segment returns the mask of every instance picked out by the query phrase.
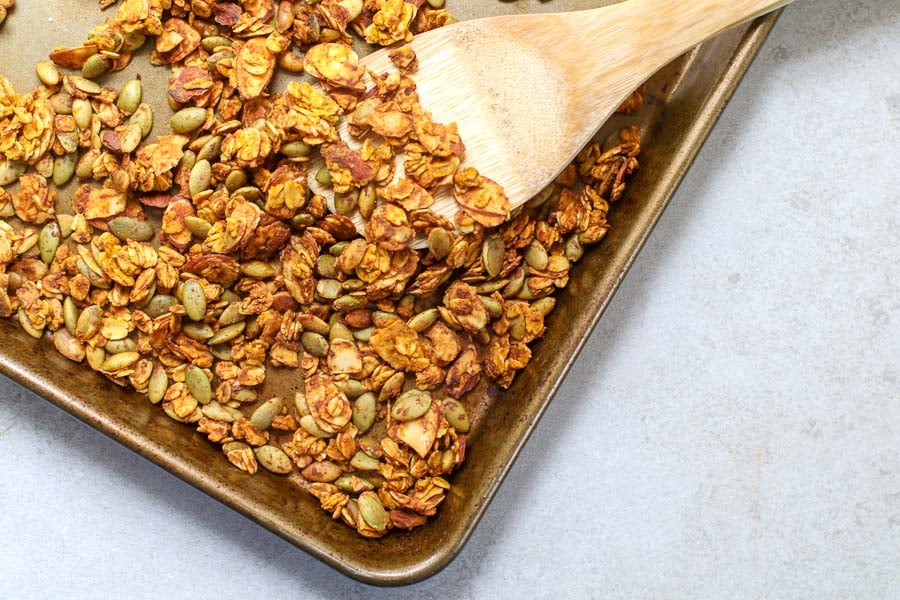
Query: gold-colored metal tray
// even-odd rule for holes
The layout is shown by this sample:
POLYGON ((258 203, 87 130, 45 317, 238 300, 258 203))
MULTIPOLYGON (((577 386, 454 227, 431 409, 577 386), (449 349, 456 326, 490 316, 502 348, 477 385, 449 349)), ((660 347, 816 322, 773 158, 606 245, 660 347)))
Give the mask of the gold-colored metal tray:
MULTIPOLYGON (((45 340, 31 339, 12 320, 0 320, 0 369, 7 376, 347 575, 368 583, 390 585, 409 583, 428 577, 450 562, 464 545, 661 214, 717 118, 778 17, 772 14, 711 40, 666 67, 650 80, 644 108, 634 117, 616 117, 604 128, 608 131, 625 123, 638 123, 643 135, 641 166, 624 199, 610 211, 611 232, 574 267, 571 279, 549 321, 548 335, 534 346, 534 359, 506 392, 485 395, 471 410, 474 416, 467 460, 452 478, 453 488, 432 522, 409 533, 392 533, 380 540, 366 540, 322 511, 314 498, 303 492, 298 480, 262 472, 252 477, 232 467, 213 444, 187 426, 176 423, 142 397, 119 388, 84 366, 66 360, 45 340)), ((23 0, 11 13, 0 32, 0 72, 23 91, 36 84, 32 66, 54 46, 81 43, 90 27, 108 17, 99 11, 96 0, 23 0)), ((522 12, 580 10, 604 4, 596 0, 521 0, 513 3, 494 0, 447 0, 448 7, 459 19, 522 12)), ((166 120, 165 86, 168 70, 149 66, 145 53, 109 84, 116 85, 139 72, 144 81, 145 99, 154 106, 158 123, 166 120)), ((286 371, 272 370, 266 392, 290 389, 294 380, 286 371)), ((595 60, 603 60, 603 48, 597 48, 595 60)), ((540 82, 534 82, 534 94, 542 93, 540 82)))

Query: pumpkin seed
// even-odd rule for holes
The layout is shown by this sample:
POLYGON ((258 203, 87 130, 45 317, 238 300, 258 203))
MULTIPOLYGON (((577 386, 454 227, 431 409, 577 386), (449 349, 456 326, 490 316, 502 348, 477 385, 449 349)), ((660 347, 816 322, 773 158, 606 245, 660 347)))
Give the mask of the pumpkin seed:
POLYGON ((83 340, 87 340, 94 336, 99 329, 102 310, 98 305, 92 305, 86 307, 81 313, 76 323, 75 334, 78 339, 83 340))
POLYGON ((219 156, 221 148, 222 138, 221 136, 211 136, 207 142, 200 148, 197 154, 198 160, 214 160, 219 156))
POLYGON ((355 342, 355 338, 349 328, 341 322, 336 322, 332 324, 329 334, 329 340, 335 340, 340 339, 355 342))
POLYGON ((225 180, 225 186, 228 191, 232 192, 244 186, 247 182, 247 176, 245 172, 239 169, 235 169, 229 173, 225 180))
POLYGON ((264 261, 255 260, 243 263, 240 268, 242 274, 259 279, 264 279, 272 277, 278 273, 278 270, 270 264, 264 261))
POLYGON ((70 78, 77 89, 88 95, 94 95, 98 94, 102 91, 102 87, 97 83, 86 78, 77 76, 70 78))
POLYGON ((186 216, 184 219, 184 223, 186 227, 192 234, 201 239, 205 239, 207 236, 212 226, 209 222, 202 218, 193 216, 186 216))
POLYGON ((182 289, 182 300, 187 316, 194 321, 201 321, 205 315, 207 306, 205 293, 203 287, 197 280, 192 279, 185 282, 182 289))
POLYGON ((140 358, 140 354, 137 352, 123 352, 107 357, 101 365, 101 371, 114 372, 129 368, 135 364, 140 358))
POLYGON ((565 246, 565 257, 572 262, 576 262, 582 258, 584 252, 584 248, 577 235, 572 235, 567 239, 565 246))
POLYGON ((79 313, 76 305, 74 301, 70 296, 66 296, 63 302, 63 313, 65 328, 73 335, 75 335, 79 313))
POLYGON ((140 220, 132 217, 123 216, 112 219, 108 224, 111 233, 120 239, 125 240, 132 240, 141 242, 150 240, 153 236, 154 232, 153 226, 149 222, 140 220))
MULTIPOLYGON (((90 80, 99 77, 106 73, 109 69, 109 61, 103 54, 94 54, 87 59, 82 66, 81 72, 83 79, 90 80)), ((83 89, 76 84, 77 87, 86 93, 100 93, 99 85, 96 92, 89 92, 83 89)))
POLYGON ((301 475, 305 478, 310 481, 321 483, 327 483, 336 480, 341 474, 341 470, 334 462, 327 461, 312 463, 301 471, 301 475))
POLYGON ((195 323, 187 323, 182 326, 182 330, 187 337, 199 341, 205 341, 210 339, 215 333, 212 327, 205 323, 195 323))
POLYGON ((307 155, 312 151, 312 147, 299 140, 297 141, 290 142, 281 146, 281 153, 285 156, 291 158, 296 158, 307 155))
POLYGON ((153 296, 144 309, 144 312, 150 317, 154 319, 166 314, 170 312, 171 307, 178 303, 178 300, 174 296, 162 294, 158 294, 153 296))
POLYGON ((210 162, 204 159, 196 162, 191 170, 189 178, 189 190, 191 197, 195 197, 202 192, 209 189, 212 175, 212 171, 210 162))
POLYGON ((364 187, 359 191, 358 208, 361 216, 365 219, 369 219, 371 216, 377 204, 377 197, 374 184, 370 183, 364 187))
POLYGON ((333 482, 336 487, 344 492, 353 493, 359 493, 365 491, 369 491, 374 489, 374 485, 358 476, 347 474, 348 475, 343 475, 333 482))
POLYGON ((330 330, 330 326, 323 320, 311 314, 305 314, 301 320, 304 330, 309 331, 323 335, 329 334, 330 330))
POLYGON ((347 216, 356 211, 358 204, 359 191, 355 190, 349 193, 343 194, 334 194, 334 202, 335 212, 338 214, 347 216))
POLYGON ((343 392, 350 399, 356 398, 367 392, 365 386, 358 379, 348 379, 344 380, 338 380, 334 381, 335 386, 343 392))
POLYGON ((501 303, 491 297, 487 296, 479 296, 480 299, 492 318, 499 318, 503 313, 503 309, 501 303))
POLYGON ((470 427, 470 421, 465 407, 457 400, 451 398, 447 398, 443 400, 444 411, 444 415, 451 426, 461 433, 465 433, 469 431, 470 427))
POLYGON ((148 398, 152 404, 157 404, 162 401, 168 388, 168 377, 164 368, 160 365, 155 366, 148 383, 148 398))
POLYGON ((152 130, 154 119, 151 107, 145 103, 141 103, 135 112, 131 116, 129 119, 129 124, 138 124, 141 128, 143 138, 146 138, 152 130))
POLYGON ((351 460, 350 463, 354 468, 365 471, 374 471, 378 469, 380 464, 379 460, 370 456, 362 451, 358 451, 351 460))
POLYGON ((375 329, 374 327, 368 327, 366 328, 360 329, 353 332, 354 337, 358 340, 365 342, 369 342, 373 333, 374 333, 375 329))
POLYGON ((28 318, 23 308, 20 307, 17 314, 20 325, 25 332, 32 337, 38 339, 42 338, 44 327, 42 326, 39 328, 34 327, 28 318))
POLYGON ((315 356, 319 357, 327 355, 329 345, 325 337, 320 334, 309 331, 305 331, 301 336, 301 343, 306 351, 315 356))
POLYGON ((75 98, 72 102, 72 115, 78 128, 82 130, 90 129, 90 127, 93 116, 93 109, 90 102, 88 100, 81 98, 75 98))
POLYGON ((515 296, 521 291, 525 280, 525 273, 524 269, 520 268, 515 271, 507 285, 503 289, 501 293, 504 298, 507 298, 515 296))
POLYGON ((315 178, 318 183, 324 186, 330 186, 332 183, 332 177, 329 171, 324 166, 318 169, 315 175, 315 178))
POLYGON ((320 438, 329 438, 333 435, 322 430, 317 424, 311 415, 304 415, 299 422, 300 426, 309 434, 320 438))
POLYGON ((391 376, 385 383, 379 393, 378 402, 383 402, 397 397, 401 393, 403 385, 405 381, 405 376, 403 372, 398 372, 391 376))
POLYGON ((121 111, 128 115, 133 114, 138 108, 142 101, 142 82, 136 78, 125 83, 120 89, 116 104, 121 111))
POLYGON ((333 301, 332 306, 337 312, 347 312, 363 308, 367 305, 368 301, 367 297, 363 296, 346 295, 341 297, 340 297, 333 301))
POLYGON ((377 531, 381 532, 387 528, 388 516, 382 504, 375 493, 371 491, 367 491, 362 493, 357 500, 359 510, 361 518, 371 527, 377 531))
POLYGON ((279 415, 283 407, 283 403, 280 397, 273 397, 262 404, 255 409, 250 418, 250 422, 256 427, 261 430, 265 430, 270 427, 275 417, 279 415))
POLYGON ((63 92, 60 92, 50 97, 51 106, 56 114, 61 115, 71 115, 72 113, 73 97, 67 93, 63 92))
POLYGON ((75 172, 75 168, 78 158, 78 153, 71 153, 55 157, 53 165, 52 178, 53 183, 58 187, 62 187, 71 179, 75 172))
POLYGON ((102 365, 105 360, 106 356, 105 350, 100 347, 95 347, 88 345, 85 348, 85 353, 89 366, 96 371, 101 370, 102 365))
POLYGON ((246 324, 244 320, 222 328, 206 341, 210 345, 215 345, 227 343, 236 338, 244 331, 246 324))
POLYGON ((4 187, 15 183, 21 175, 25 173, 27 166, 24 161, 20 161, 0 160, 0 187, 4 187))
POLYGON ((255 455, 259 464, 269 471, 278 474, 288 474, 293 470, 293 465, 289 457, 281 449, 271 445, 265 445, 252 449, 255 455))
POLYGON ((213 399, 209 404, 201 406, 201 410, 206 417, 212 419, 229 423, 233 422, 239 419, 243 416, 239 410, 224 406, 213 399))
POLYGON ((138 31, 134 31, 125 33, 122 47, 120 48, 120 52, 129 53, 135 52, 141 48, 146 41, 146 36, 138 31))
POLYGON ((525 260, 529 266, 539 271, 542 271, 546 269, 549 261, 549 257, 546 250, 540 242, 534 239, 525 251, 524 256, 525 260))
POLYGON ((501 237, 495 235, 486 237, 482 247, 482 262, 485 270, 490 277, 496 277, 502 269, 504 261, 505 249, 505 245, 501 237))
POLYGON ((429 232, 427 239, 427 245, 430 253, 437 259, 442 259, 449 254, 453 242, 449 232, 445 229, 440 227, 436 227, 429 232))
POLYGON ((49 221, 41 230, 38 241, 38 245, 42 261, 46 264, 50 264, 55 256, 56 252, 59 247, 61 238, 60 229, 56 221, 49 221))
POLYGON ((119 340, 111 340, 107 342, 104 348, 108 354, 118 354, 124 352, 137 352, 137 344, 135 340, 131 338, 124 338, 119 340))
POLYGON ((294 400, 296 408, 301 417, 311 415, 307 405, 305 395, 301 392, 296 392, 294 400))
POLYGON ((228 38, 223 36, 209 36, 201 39, 201 44, 207 52, 212 53, 218 48, 231 48, 232 41, 228 38))
POLYGON ((207 116, 207 110, 199 107, 188 107, 180 110, 173 115, 169 121, 169 126, 172 131, 183 134, 189 133, 201 127, 206 120, 207 116))
POLYGON ((133 152, 137 148, 141 141, 143 136, 141 125, 135 123, 126 125, 125 128, 120 137, 120 149, 121 153, 126 154, 133 152))
POLYGON ((410 421, 418 418, 425 414, 430 408, 432 401, 431 395, 427 392, 416 389, 411 389, 401 394, 393 406, 391 412, 391 417, 396 420, 401 421, 410 421))
POLYGON ((428 4, 433 8, 438 9, 444 8, 443 7, 445 3, 445 0, 427 0, 428 4))
POLYGON ((83 344, 72 336, 67 329, 62 328, 53 333, 53 339, 54 345, 58 352, 67 358, 75 362, 81 362, 85 356, 85 352, 83 344))
POLYGON ((555 298, 548 296, 535 301, 532 305, 532 307, 540 312, 545 317, 549 315, 553 310, 555 308, 556 300, 555 298))
POLYGON ((439 315, 438 309, 434 308, 422 312, 412 317, 407 323, 410 328, 417 332, 421 333, 430 327, 437 319, 439 315))
POLYGON ((48 61, 40 61, 35 66, 36 73, 39 79, 44 85, 52 87, 57 86, 60 82, 60 72, 52 62, 48 61))
POLYGON ((210 345, 210 351, 214 357, 224 361, 232 361, 231 346, 223 343, 222 344, 210 345))
POLYGON ((201 404, 206 404, 210 402, 212 398, 212 391, 210 381, 205 372, 200 368, 194 365, 188 365, 185 371, 185 384, 193 397, 201 404))

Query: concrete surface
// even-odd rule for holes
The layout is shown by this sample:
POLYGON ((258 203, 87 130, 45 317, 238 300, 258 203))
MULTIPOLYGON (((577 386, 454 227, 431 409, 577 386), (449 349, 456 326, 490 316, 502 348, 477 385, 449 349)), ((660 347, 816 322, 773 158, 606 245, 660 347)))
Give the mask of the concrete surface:
POLYGON ((560 393, 469 544, 450 568, 424 583, 403 589, 378 590, 347 579, 8 381, 0 385, 0 598, 183 598, 194 597, 371 598, 900 598, 900 174, 900 4, 891 0, 802 0, 783 17, 560 393))

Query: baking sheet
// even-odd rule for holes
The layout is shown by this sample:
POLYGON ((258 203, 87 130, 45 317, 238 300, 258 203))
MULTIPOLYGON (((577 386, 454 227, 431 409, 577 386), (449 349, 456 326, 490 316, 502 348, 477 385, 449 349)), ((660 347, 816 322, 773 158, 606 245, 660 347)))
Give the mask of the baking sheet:
MULTIPOLYGON (((628 123, 636 123, 644 133, 641 167, 625 198, 610 211, 611 232, 600 246, 591 249, 573 270, 572 277, 548 323, 548 335, 534 346, 534 359, 509 390, 498 394, 489 391, 470 407, 474 422, 466 462, 452 478, 452 491, 430 524, 408 533, 398 532, 379 540, 367 540, 321 511, 316 500, 302 491, 300 477, 286 478, 263 472, 251 477, 229 465, 217 447, 189 427, 174 422, 138 395, 118 388, 97 374, 58 355, 49 342, 31 339, 12 321, 0 319, 0 371, 79 418, 348 575, 367 582, 386 585, 408 583, 434 574, 457 554, 477 524, 489 502, 674 191, 716 119, 778 16, 769 16, 718 37, 667 66, 650 81, 644 109, 634 117, 615 117, 600 134, 628 123)), ((38 84, 32 66, 54 46, 80 44, 91 27, 105 18, 94 0, 21 0, 0 30, 0 69, 21 91, 38 84)), ((527 12, 588 9, 605 3, 594 0, 568 0, 501 2, 494 0, 447 0, 448 7, 460 18, 527 12)), ((139 73, 144 82, 145 100, 154 106, 158 130, 170 114, 164 98, 168 69, 149 66, 145 51, 126 70, 103 81, 116 86, 139 73)), ((284 393, 295 385, 291 377, 272 369, 264 394, 284 393)))

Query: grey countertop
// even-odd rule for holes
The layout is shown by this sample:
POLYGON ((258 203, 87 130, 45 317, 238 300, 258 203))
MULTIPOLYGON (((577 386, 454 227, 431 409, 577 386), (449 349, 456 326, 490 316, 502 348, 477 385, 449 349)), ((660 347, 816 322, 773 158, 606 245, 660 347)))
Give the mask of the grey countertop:
POLYGON ((522 598, 900 598, 900 64, 900 5, 894 0, 801 0, 784 15, 468 546, 444 572, 416 586, 383 591, 353 582, 5 379, 0 385, 0 598, 92 598, 275 597, 522 598))

